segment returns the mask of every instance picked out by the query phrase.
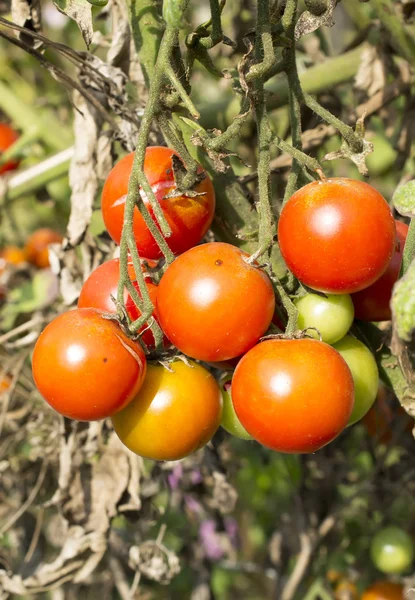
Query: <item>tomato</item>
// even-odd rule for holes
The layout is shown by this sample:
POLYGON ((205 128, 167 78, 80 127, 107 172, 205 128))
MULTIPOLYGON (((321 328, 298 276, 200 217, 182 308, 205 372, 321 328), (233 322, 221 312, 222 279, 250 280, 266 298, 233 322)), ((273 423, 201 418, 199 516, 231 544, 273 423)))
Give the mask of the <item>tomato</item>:
POLYGON ((373 355, 367 347, 357 339, 347 335, 333 346, 341 355, 348 365, 353 377, 355 393, 355 400, 353 410, 349 420, 349 425, 353 424, 362 418, 369 410, 375 401, 377 395, 379 383, 379 375, 377 365, 373 355))
POLYGON ((347 597, 347 600, 359 600, 359 596, 358 593, 357 588, 354 583, 345 579, 341 580, 335 588, 334 599, 337 600, 343 600, 347 597))
POLYGON ((384 274, 374 283, 370 286, 352 295, 352 298, 355 309, 355 318, 366 321, 387 321, 392 318, 390 304, 393 287, 399 277, 403 256, 403 251, 409 227, 404 223, 400 221, 395 221, 398 242, 397 243, 391 260, 384 274))
POLYGON ((402 529, 396 526, 389 526, 379 531, 372 540, 370 548, 371 556, 374 564, 379 571, 389 574, 399 574, 405 571, 411 566, 414 556, 414 544, 409 534, 402 529))
POLYGON ((62 243, 63 237, 60 233, 48 228, 42 228, 35 231, 28 239, 25 247, 25 251, 27 256, 27 260, 34 265, 40 268, 45 268, 50 266, 48 248, 49 244, 62 243))
POLYGON ((400 584, 388 581, 378 581, 371 585, 363 594, 361 600, 403 600, 404 596, 404 587, 400 584))
POLYGON ((85 308, 72 310, 56 317, 42 332, 34 348, 32 367, 35 383, 41 395, 59 413, 67 417, 82 421, 92 421, 109 417, 122 408, 132 400, 141 387, 146 371, 146 358, 140 346, 129 339, 115 322, 104 318, 102 312, 94 309, 85 308))
POLYGON ((242 357, 240 356, 224 361, 212 362, 208 362, 207 364, 216 369, 225 371, 229 372, 235 370, 236 366, 242 357))
POLYGON ((232 403, 231 390, 231 385, 232 375, 226 374, 220 379, 219 383, 222 395, 223 403, 223 409, 221 425, 227 432, 236 437, 247 440, 252 440, 252 438, 239 421, 232 403))
MULTIPOLYGON (((116 305, 111 296, 117 299, 118 284, 120 273, 119 259, 113 259, 103 263, 96 269, 91 274, 85 282, 82 288, 78 303, 78 308, 96 308, 109 313, 116 313, 116 305)), ((128 293, 125 289, 124 296, 126 308, 131 319, 136 320, 141 314, 141 313, 128 293)), ((149 277, 146 277, 146 286, 153 306, 155 306, 158 286, 153 283, 149 277)), ((142 334, 142 339, 147 346, 154 346, 154 337, 150 329, 147 329, 147 325, 144 325, 140 331, 147 330, 142 334)), ((132 262, 128 262, 128 269, 130 277, 138 291, 139 291, 134 268, 132 262)))
POLYGON ((252 347, 266 331, 273 316, 275 305, 275 298, 271 282, 264 272, 246 262, 246 254, 234 246, 224 243, 207 243, 193 248, 176 259, 167 269, 160 282, 157 298, 157 311, 162 328, 169 339, 180 351, 194 358, 208 362, 226 361, 242 354, 252 347))
POLYGON ((272 339, 258 344, 243 357, 236 368, 232 381, 232 400, 237 415, 242 424, 255 440, 276 451, 290 453, 309 453, 314 452, 332 441, 346 426, 353 408, 354 394, 353 380, 349 368, 338 352, 325 343, 310 339, 290 340, 272 339))
POLYGON ((367 287, 376 281, 385 271, 393 254, 396 234, 394 220, 389 206, 380 193, 366 183, 344 178, 335 178, 308 184, 293 195, 282 210, 278 226, 278 237, 282 255, 288 267, 299 280, 311 288, 328 293, 349 293, 356 292, 367 287))
POLYGON ((362 422, 370 436, 375 438, 380 442, 386 444, 392 440, 392 432, 393 426, 399 419, 404 418, 406 423, 405 431, 411 433, 414 425, 414 421, 406 412, 396 399, 393 406, 388 403, 386 386, 380 381, 377 395, 375 403, 363 418, 362 422))
MULTIPOLYGON (((11 128, 8 124, 4 123, 0 123, 0 158, 2 152, 6 151, 19 137, 18 133, 11 128)), ((19 161, 15 160, 11 160, 0 166, 0 175, 6 172, 11 170, 15 170, 19 165, 19 161)))
POLYGON ((10 388, 11 380, 9 376, 7 375, 3 375, 0 380, 0 397, 1 397, 3 393, 4 393, 10 388))
POLYGON ((219 427, 222 411, 222 400, 217 382, 208 371, 196 363, 187 364, 177 359, 168 366, 171 371, 160 365, 149 365, 143 386, 132 402, 122 411, 113 416, 112 421, 116 432, 120 439, 132 452, 147 458, 164 461, 181 459, 202 447, 209 441, 219 427))
MULTIPOLYGON (((341 339, 348 331, 353 322, 354 314, 353 304, 351 298, 348 294, 332 295, 325 297, 310 293, 305 295, 294 302, 298 310, 298 328, 301 329, 312 327, 316 328, 320 333, 324 342, 331 344, 341 339)), ((312 330, 307 333, 318 339, 318 334, 312 330)))
POLYGON ((0 251, 0 265, 2 265, 2 271, 6 267, 7 263, 15 265, 20 265, 26 261, 26 255, 24 251, 16 246, 11 245, 6 247, 0 251))
MULTIPOLYGON (((156 197, 160 203, 164 215, 171 228, 172 234, 166 240, 174 254, 180 254, 197 244, 207 232, 212 222, 215 208, 215 195, 213 185, 208 176, 199 184, 195 187, 195 191, 203 195, 194 197, 180 196, 176 198, 165 199, 166 194, 175 189, 174 175, 172 165, 172 156, 177 154, 174 150, 164 147, 147 147, 145 156, 144 169, 146 175, 156 197)), ((119 161, 111 171, 105 183, 102 194, 102 212, 106 228, 115 242, 120 244, 124 217, 125 202, 128 189, 128 183, 133 164, 134 152, 119 161)), ((163 255, 136 207, 134 214, 134 234, 138 251, 142 257, 151 258, 158 258, 163 255)), ((143 200, 154 220, 152 209, 145 194, 141 192, 143 200)))

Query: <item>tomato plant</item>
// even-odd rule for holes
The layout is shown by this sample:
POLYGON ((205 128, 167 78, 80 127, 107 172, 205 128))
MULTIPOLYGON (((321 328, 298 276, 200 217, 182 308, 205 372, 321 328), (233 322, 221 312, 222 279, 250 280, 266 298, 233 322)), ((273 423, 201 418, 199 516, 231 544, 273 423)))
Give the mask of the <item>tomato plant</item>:
POLYGON ((247 255, 232 245, 223 243, 210 243, 193 248, 176 259, 167 269, 161 280, 157 297, 157 311, 160 323, 166 335, 179 350, 196 359, 215 362, 227 360, 241 355, 254 345, 266 331, 273 316, 275 305, 275 298, 271 282, 266 274, 246 261, 247 255))
MULTIPOLYGON (((78 302, 78 308, 86 308, 90 307, 95 308, 111 313, 117 313, 116 305, 113 299, 117 299, 118 284, 120 273, 119 259, 113 259, 103 263, 93 271, 84 284, 81 291, 78 302)), ((124 295, 125 306, 131 319, 136 320, 141 314, 126 289, 124 295)), ((148 275, 146 278, 146 286, 152 303, 155 307, 158 287, 154 284, 148 275)), ((154 346, 154 337, 150 329, 147 329, 147 325, 144 325, 140 331, 146 330, 141 337, 147 346, 154 346)), ((139 293, 138 283, 135 281, 136 275, 131 260, 128 264, 129 275, 139 293)))
POLYGON ((408 230, 408 226, 404 223, 400 221, 395 221, 397 237, 397 243, 390 262, 386 270, 381 277, 370 286, 352 295, 356 318, 365 321, 387 321, 392 318, 390 304, 393 287, 399 277, 403 256, 403 251, 408 230))
POLYGON ((232 400, 237 415, 242 424, 252 437, 264 445, 279 452, 298 453, 314 452, 333 440, 346 426, 353 408, 354 391, 352 375, 345 361, 331 346, 319 341, 307 339, 298 340, 268 340, 257 345, 243 357, 236 368, 232 381, 232 400))
POLYGON ((219 427, 222 411, 222 401, 219 387, 215 379, 206 369, 194 362, 187 363, 177 360, 170 364, 168 369, 160 365, 149 365, 143 386, 132 402, 123 410, 112 417, 115 430, 121 441, 132 451, 141 456, 156 460, 178 460, 199 449, 208 442, 219 427))
POLYGON ((32 366, 34 380, 41 395, 56 411, 65 416, 76 420, 87 421, 99 420, 110 416, 125 406, 135 395, 141 387, 146 371, 146 358, 140 346, 129 339, 115 322, 104 318, 102 312, 94 309, 84 308, 69 311, 58 316, 43 330, 34 348, 32 366))
POLYGON ((367 287, 373 283, 385 272, 393 253, 395 242, 395 226, 390 208, 380 193, 366 183, 344 178, 335 178, 308 184, 293 195, 282 210, 278 226, 278 236, 281 252, 288 267, 299 280, 311 288, 328 293, 349 293, 356 292, 367 287))
POLYGON ((414 544, 409 534, 402 529, 396 526, 389 526, 379 531, 372 540, 370 548, 371 556, 374 564, 379 571, 389 574, 399 574, 409 569, 412 563, 414 556, 414 544))
MULTIPOLYGON (((5 123, 0 123, 0 156, 1 158, 1 153, 8 149, 19 137, 18 133, 11 127, 5 123)), ((19 161, 15 160, 11 160, 0 166, 0 176, 6 172, 11 170, 15 170, 19 165, 19 161)))
POLYGON ((221 425, 227 432, 236 437, 247 440, 252 440, 252 436, 248 433, 239 421, 232 403, 231 388, 232 375, 226 374, 221 377, 219 383, 223 401, 223 409, 221 425))
POLYGON ((347 335, 333 346, 341 355, 348 365, 353 377, 355 394, 355 398, 353 410, 349 420, 349 425, 353 424, 362 418, 369 410, 372 406, 376 398, 379 384, 379 375, 377 365, 372 353, 362 342, 351 336, 347 335))
MULTIPOLYGON (((166 240, 173 253, 180 254, 197 244, 207 232, 212 222, 215 206, 215 195, 213 185, 207 174, 203 181, 196 186, 195 191, 199 194, 194 197, 183 195, 173 198, 165 198, 175 187, 172 157, 178 155, 174 150, 164 147, 152 146, 147 148, 145 157, 144 168, 145 173, 156 197, 160 203, 164 215, 172 230, 172 234, 166 240)), ((107 230, 116 243, 120 244, 124 215, 125 203, 134 156, 133 152, 119 161, 111 171, 105 183, 102 194, 102 213, 107 230)), ((142 216, 136 207, 134 214, 133 228, 138 251, 142 257, 155 259, 162 256, 160 251, 142 216)), ((148 199, 144 193, 140 191, 144 202, 154 218, 148 199)))
POLYGON ((403 600, 404 589, 402 585, 394 582, 388 581, 378 581, 373 584, 368 588, 366 589, 361 598, 361 600, 403 600))
POLYGON ((28 239, 25 246, 25 252, 28 261, 39 268, 45 268, 50 266, 48 248, 50 244, 62 242, 63 237, 60 233, 48 228, 42 228, 35 231, 28 239))
MULTIPOLYGON (((311 293, 303 296, 294 302, 298 310, 298 319, 297 324, 300 329, 305 329, 311 327, 316 328, 321 335, 323 341, 327 343, 332 344, 341 339, 348 331, 353 321, 354 315, 354 310, 351 298, 348 294, 343 294, 335 295, 331 294, 326 297, 311 293)), ((309 333, 317 338, 319 335, 311 330, 309 333)))

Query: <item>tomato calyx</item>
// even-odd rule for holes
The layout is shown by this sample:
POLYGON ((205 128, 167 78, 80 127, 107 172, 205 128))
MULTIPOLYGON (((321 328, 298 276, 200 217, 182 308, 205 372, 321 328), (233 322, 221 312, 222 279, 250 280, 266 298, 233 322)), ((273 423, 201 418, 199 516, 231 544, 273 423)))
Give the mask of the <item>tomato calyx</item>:
POLYGON ((206 195, 206 192, 198 192, 192 188, 194 188, 206 179, 206 173, 202 171, 193 175, 191 178, 190 187, 188 180, 190 173, 186 168, 183 162, 179 156, 173 154, 172 159, 172 165, 174 184, 169 192, 162 199, 172 199, 183 196, 192 198, 206 195))
POLYGON ((191 360, 186 356, 180 353, 175 349, 169 349, 157 354, 154 352, 150 353, 147 358, 149 363, 157 365, 158 364, 164 367, 168 372, 175 372, 170 366, 170 364, 179 360, 180 361, 190 368, 194 366, 191 360))
POLYGON ((298 330, 291 333, 286 333, 274 334, 274 333, 264 336, 260 338, 260 342, 268 340, 276 339, 283 340, 292 340, 311 339, 315 340, 315 337, 307 332, 311 330, 316 332, 319 338, 320 339, 316 341, 322 341, 322 336, 320 332, 317 328, 313 327, 308 327, 302 330, 298 330))

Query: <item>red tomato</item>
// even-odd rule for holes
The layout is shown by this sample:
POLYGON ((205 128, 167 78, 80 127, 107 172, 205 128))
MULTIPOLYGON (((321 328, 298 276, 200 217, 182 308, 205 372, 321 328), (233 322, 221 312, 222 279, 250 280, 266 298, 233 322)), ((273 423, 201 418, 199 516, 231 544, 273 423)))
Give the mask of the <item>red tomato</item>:
POLYGON ((388 581, 378 581, 369 587, 363 594, 361 600, 403 600, 404 596, 403 594, 404 590, 403 586, 400 584, 388 581))
POLYGON ((146 358, 141 347, 126 336, 115 322, 104 318, 102 312, 94 309, 85 308, 72 310, 56 317, 44 330, 38 339, 34 349, 32 364, 33 375, 37 388, 46 401, 58 412, 67 417, 82 421, 94 421, 111 416, 128 404, 138 392, 143 382, 146 371, 146 358))
POLYGON ((264 272, 246 262, 247 254, 227 243, 207 243, 193 248, 176 259, 167 269, 161 280, 157 297, 157 311, 162 328, 169 339, 180 351, 194 358, 208 362, 226 361, 242 354, 252 347, 266 331, 274 314, 275 298, 271 282, 264 272))
POLYGON ((329 293, 349 293, 356 292, 367 287, 376 281, 385 271, 391 259, 395 245, 395 229, 394 220, 389 206, 380 193, 366 183, 344 178, 334 178, 308 184, 293 195, 282 210, 278 226, 278 236, 282 255, 288 267, 299 280, 313 289, 329 293))
POLYGON ((236 368, 232 381, 232 400, 237 415, 243 426, 253 438, 262 444, 276 451, 288 453, 312 453, 329 443, 346 427, 353 408, 354 398, 354 389, 352 375, 346 363, 337 351, 325 343, 310 339, 290 340, 272 339, 259 344, 249 351, 241 360, 236 368))
MULTIPOLYGON (((117 297, 119 274, 119 259, 112 259, 101 264, 98 268, 93 271, 84 284, 78 302, 78 308, 96 308, 109 313, 116 313, 116 305, 110 296, 117 297)), ((125 303, 129 315, 132 320, 136 320, 141 314, 128 292, 125 289, 124 296, 125 303)), ((155 307, 158 287, 152 281, 149 277, 146 277, 146 284, 150 298, 155 307)), ((154 346, 154 337, 150 329, 145 324, 140 331, 146 330, 141 338, 148 347, 154 346)), ((128 262, 128 268, 130 277, 138 291, 139 291, 134 268, 132 262, 128 262)))
POLYGON ((50 266, 48 248, 50 244, 62 242, 63 237, 60 233, 48 228, 42 228, 37 230, 28 238, 25 249, 27 260, 34 265, 40 268, 45 268, 50 266))
POLYGON ((370 286, 352 295, 352 298, 355 309, 355 318, 366 321, 387 321, 392 318, 390 304, 393 287, 399 277, 403 256, 403 251, 409 227, 404 223, 400 221, 395 221, 398 241, 395 248, 392 258, 384 274, 374 283, 370 286))
MULTIPOLYGON (((198 243, 207 232, 213 219, 215 206, 215 196, 212 182, 208 176, 196 186, 195 191, 205 194, 193 198, 182 196, 175 198, 163 199, 169 192, 175 189, 175 185, 172 164, 172 156, 177 154, 174 150, 164 147, 155 147, 147 147, 145 158, 144 169, 147 177, 156 197, 160 203, 165 217, 171 228, 172 234, 166 240, 174 254, 180 254, 198 243)), ((128 189, 128 183, 135 153, 131 153, 119 161, 111 171, 105 183, 102 194, 102 213, 107 230, 116 243, 120 244, 124 215, 125 202, 128 189)), ((162 256, 157 244, 148 229, 139 211, 135 208, 134 219, 134 234, 140 256, 148 258, 158 258, 162 256)), ((154 219, 151 207, 146 196, 142 193, 143 200, 154 219)))
MULTIPOLYGON (((0 157, 2 152, 6 151, 19 137, 18 133, 11 128, 8 124, 4 123, 0 123, 0 157)), ((11 160, 0 166, 0 175, 6 172, 11 170, 15 170, 19 165, 19 161, 15 160, 11 160)))
POLYGON ((179 359, 170 364, 170 371, 160 365, 149 365, 147 375, 141 390, 134 399, 126 408, 115 415, 112 419, 115 431, 123 443, 132 451, 139 455, 155 460, 178 460, 204 446, 211 438, 219 427, 222 413, 222 400, 219 387, 212 375, 197 363, 186 364, 179 359))

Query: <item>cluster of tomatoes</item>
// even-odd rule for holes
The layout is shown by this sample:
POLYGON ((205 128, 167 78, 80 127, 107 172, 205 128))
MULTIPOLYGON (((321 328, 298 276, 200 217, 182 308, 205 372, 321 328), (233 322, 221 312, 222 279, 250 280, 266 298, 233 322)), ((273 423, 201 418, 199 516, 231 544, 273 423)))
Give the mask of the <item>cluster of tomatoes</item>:
MULTIPOLYGON (((157 286, 144 263, 142 268, 155 317, 164 332, 166 349, 171 344, 184 356, 173 358, 167 366, 148 362, 141 343, 127 335, 110 313, 115 313, 120 267, 118 259, 105 262, 90 275, 82 290, 77 308, 55 318, 39 337, 33 353, 33 375, 40 393, 59 413, 77 420, 95 420, 111 417, 116 432, 125 445, 139 455, 158 460, 178 460, 207 443, 220 425, 238 437, 252 439, 276 451, 292 453, 310 453, 322 448, 368 412, 378 392, 378 370, 372 354, 362 342, 348 334, 355 315, 364 320, 390 320, 389 303, 394 282, 399 276, 406 225, 395 222, 385 199, 367 183, 339 178, 313 182, 296 192, 282 209, 278 229, 279 247, 289 269, 300 282, 314 291, 295 298, 299 328, 308 330, 309 335, 267 335, 273 322, 283 329, 278 317, 274 287, 267 273, 245 253, 231 244, 215 242, 197 245, 209 229, 214 215, 215 197, 211 180, 203 174, 192 195, 175 194, 173 149, 151 146, 146 152, 144 171, 172 232, 166 241, 177 258, 165 270, 157 286), (218 383, 202 362, 228 371, 218 383)), ((107 178, 102 195, 102 213, 108 232, 120 244, 129 179, 133 160, 132 154, 119 161, 107 178)), ((160 258, 160 251, 140 212, 136 208, 132 227, 139 254, 150 261, 160 258)), ((125 306, 132 321, 139 317, 140 311, 125 290, 125 306)), ((147 350, 154 346, 153 333, 148 329, 139 332, 147 350)), ((149 198, 140 190, 141 198, 155 221, 149 198)), ((137 285, 133 263, 128 265, 130 279, 137 285)))

